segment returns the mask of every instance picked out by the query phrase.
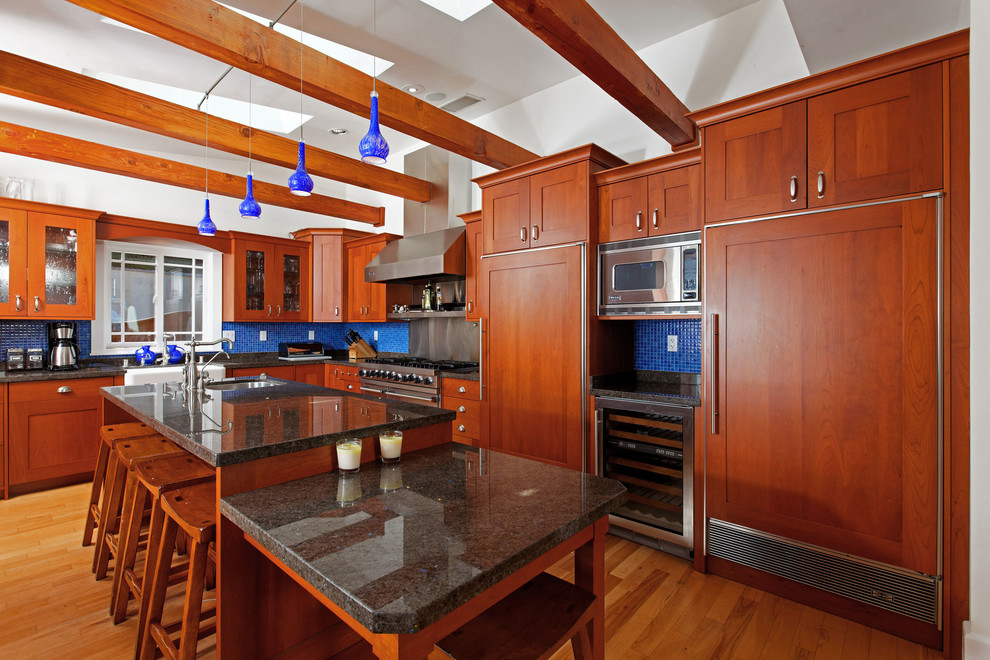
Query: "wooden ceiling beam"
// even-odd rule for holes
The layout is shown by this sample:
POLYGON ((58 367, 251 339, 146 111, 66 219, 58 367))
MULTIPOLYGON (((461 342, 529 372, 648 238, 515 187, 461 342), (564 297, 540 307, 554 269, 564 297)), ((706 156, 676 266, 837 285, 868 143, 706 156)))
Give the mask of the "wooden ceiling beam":
MULTIPOLYGON (((4 122, 0 122, 0 151, 13 154, 194 190, 203 190, 207 172, 204 168, 146 155, 4 122)), ((292 195, 285 186, 254 180, 254 194, 259 203, 267 204, 380 226, 384 225, 384 208, 371 206, 321 195, 302 197, 292 195)), ((246 190, 246 178, 209 170, 209 188, 211 193, 236 198, 243 198, 246 190)))
MULTIPOLYGON (((0 51, 0 92, 10 95, 199 145, 205 144, 205 113, 105 82, 6 52, 0 51)), ((429 201, 431 194, 429 182, 307 145, 307 171, 311 174, 419 202, 429 201)), ((290 139, 248 127, 229 120, 210 116, 210 146, 231 154, 248 157, 248 136, 252 135, 252 154, 255 159, 294 170, 296 166, 298 143, 290 139)))
MULTIPOLYGON (((300 71, 303 79, 302 90, 306 95, 364 117, 369 117, 372 77, 296 41, 210 0, 67 0, 72 3, 296 91, 300 90, 300 71)), ((500 169, 534 160, 538 155, 378 80, 380 123, 407 135, 420 139, 467 158, 500 169)))
POLYGON ((493 0, 494 3, 542 40, 674 147, 695 141, 696 125, 687 115, 688 110, 660 79, 585 0, 493 0))

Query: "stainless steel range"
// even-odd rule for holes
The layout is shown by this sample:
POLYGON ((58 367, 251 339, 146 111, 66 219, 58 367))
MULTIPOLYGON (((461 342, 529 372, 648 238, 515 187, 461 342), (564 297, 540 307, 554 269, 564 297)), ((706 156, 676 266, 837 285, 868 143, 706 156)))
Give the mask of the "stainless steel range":
POLYGON ((478 369, 478 364, 474 362, 431 360, 414 357, 402 357, 398 358, 373 358, 358 363, 360 390, 364 393, 388 399, 400 400, 430 407, 440 407, 440 372, 469 372, 478 369))

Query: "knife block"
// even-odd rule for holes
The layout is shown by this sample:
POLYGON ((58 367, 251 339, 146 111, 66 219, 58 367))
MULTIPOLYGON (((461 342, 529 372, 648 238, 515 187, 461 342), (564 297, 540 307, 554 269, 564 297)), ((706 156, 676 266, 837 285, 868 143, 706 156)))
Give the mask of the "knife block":
POLYGON ((348 346, 349 361, 355 361, 361 358, 372 358, 377 356, 377 352, 370 347, 365 340, 362 339, 348 346))

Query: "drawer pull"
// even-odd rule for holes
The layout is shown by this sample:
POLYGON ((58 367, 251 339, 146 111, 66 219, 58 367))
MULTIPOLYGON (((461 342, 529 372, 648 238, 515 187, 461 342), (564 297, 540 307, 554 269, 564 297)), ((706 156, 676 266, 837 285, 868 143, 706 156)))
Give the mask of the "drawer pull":
POLYGON ((466 388, 463 386, 459 386, 458 388, 458 392, 461 393, 466 393, 466 388))
POLYGON ((72 392, 72 391, 71 387, 67 386, 61 386, 56 389, 57 393, 63 394, 67 394, 72 392))
POLYGON ((460 413, 464 413, 466 412, 466 408, 462 405, 458 407, 457 411, 460 413))
POLYGON ((465 432, 466 430, 466 429, 465 425, 462 424, 457 427, 457 430, 460 432, 465 432))
POLYGON ((798 178, 796 175, 791 177, 790 182, 790 201, 793 203, 798 201, 798 178))

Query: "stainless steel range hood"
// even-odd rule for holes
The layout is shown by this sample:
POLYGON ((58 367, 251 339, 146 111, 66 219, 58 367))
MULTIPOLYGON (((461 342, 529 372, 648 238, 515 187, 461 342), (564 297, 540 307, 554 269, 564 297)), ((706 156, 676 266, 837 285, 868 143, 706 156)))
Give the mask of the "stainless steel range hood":
POLYGON ((435 282, 463 279, 465 275, 465 227, 461 226, 399 239, 386 245, 376 257, 369 262, 365 269, 365 278, 367 282, 383 282, 406 283, 422 282, 429 279, 435 282))

